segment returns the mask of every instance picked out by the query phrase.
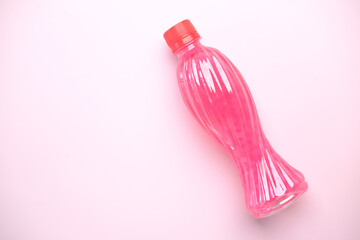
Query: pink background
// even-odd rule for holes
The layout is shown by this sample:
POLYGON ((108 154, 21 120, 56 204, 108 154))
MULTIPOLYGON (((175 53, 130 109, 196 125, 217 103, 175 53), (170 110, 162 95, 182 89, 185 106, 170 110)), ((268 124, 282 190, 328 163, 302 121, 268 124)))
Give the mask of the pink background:
POLYGON ((87 240, 152 239, 156 240, 267 239, 360 239, 360 1, 209 1, 159 1, 19 0, 0 0, 0 240, 87 240), (303 172, 309 184, 309 190, 302 199, 285 211, 269 218, 258 220, 251 217, 245 209, 240 179, 230 158, 199 126, 186 109, 178 90, 175 74, 176 62, 162 38, 164 30, 186 18, 191 19, 202 36, 204 44, 216 47, 228 56, 239 67, 252 91, 266 135, 276 150, 291 164, 303 172))

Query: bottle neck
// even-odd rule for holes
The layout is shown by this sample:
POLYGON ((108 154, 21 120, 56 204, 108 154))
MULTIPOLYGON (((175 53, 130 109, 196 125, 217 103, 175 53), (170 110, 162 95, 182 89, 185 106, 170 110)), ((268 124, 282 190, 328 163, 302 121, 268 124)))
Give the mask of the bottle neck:
POLYGON ((201 38, 197 38, 195 39, 182 47, 174 53, 178 58, 182 57, 183 55, 192 50, 200 46, 201 46, 200 39, 201 38))

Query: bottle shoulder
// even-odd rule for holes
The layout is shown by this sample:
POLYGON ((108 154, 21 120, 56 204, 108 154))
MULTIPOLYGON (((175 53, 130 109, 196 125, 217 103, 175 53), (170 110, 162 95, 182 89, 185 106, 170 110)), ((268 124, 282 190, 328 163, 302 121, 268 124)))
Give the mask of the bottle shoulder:
POLYGON ((215 57, 216 58, 220 56, 225 57, 225 55, 215 48, 203 45, 201 45, 186 52, 181 56, 179 58, 179 63, 184 63, 188 61, 199 59, 213 58, 215 57))
POLYGON ((187 72, 191 69, 195 70, 216 69, 221 68, 221 69, 225 68, 229 71, 233 71, 235 67, 229 59, 225 55, 215 48, 202 45, 202 46, 192 49, 183 54, 179 59, 177 70, 178 76, 182 72, 187 72))
POLYGON ((190 75, 187 73, 198 75, 198 74, 202 75, 209 72, 214 73, 215 75, 219 74, 223 76, 227 75, 231 78, 233 78, 240 73, 239 72, 233 63, 221 52, 218 49, 202 45, 199 47, 193 48, 182 55, 179 59, 177 71, 179 78, 186 78, 190 75))

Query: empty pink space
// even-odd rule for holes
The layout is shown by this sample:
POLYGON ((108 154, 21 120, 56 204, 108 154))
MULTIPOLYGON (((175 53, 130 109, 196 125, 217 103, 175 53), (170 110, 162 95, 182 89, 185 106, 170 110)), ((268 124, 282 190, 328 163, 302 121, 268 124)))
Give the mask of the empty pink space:
POLYGON ((152 239, 156 240, 269 239, 277 240, 323 239, 360 240, 360 183, 359 179, 360 155, 360 1, 354 1, 202 1, 90 1, 0 0, 0 240, 87 240, 152 239), (184 105, 176 78, 177 61, 161 36, 169 27, 186 18, 190 19, 199 31, 204 45, 215 47, 229 57, 243 75, 253 96, 264 133, 274 149, 292 166, 303 173, 310 188, 299 201, 282 212, 264 219, 255 219, 247 211, 239 174, 230 156, 195 121, 184 105))

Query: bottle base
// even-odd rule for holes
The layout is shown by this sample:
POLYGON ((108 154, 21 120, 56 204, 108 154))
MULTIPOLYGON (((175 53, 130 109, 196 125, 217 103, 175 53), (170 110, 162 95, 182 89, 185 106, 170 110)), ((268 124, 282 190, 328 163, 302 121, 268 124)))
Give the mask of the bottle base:
POLYGON ((291 205, 299 199, 307 190, 308 186, 306 181, 304 181, 295 189, 293 189, 287 193, 279 197, 270 203, 257 209, 251 209, 250 211, 253 216, 257 218, 263 218, 268 217, 277 213, 285 209, 291 205))

